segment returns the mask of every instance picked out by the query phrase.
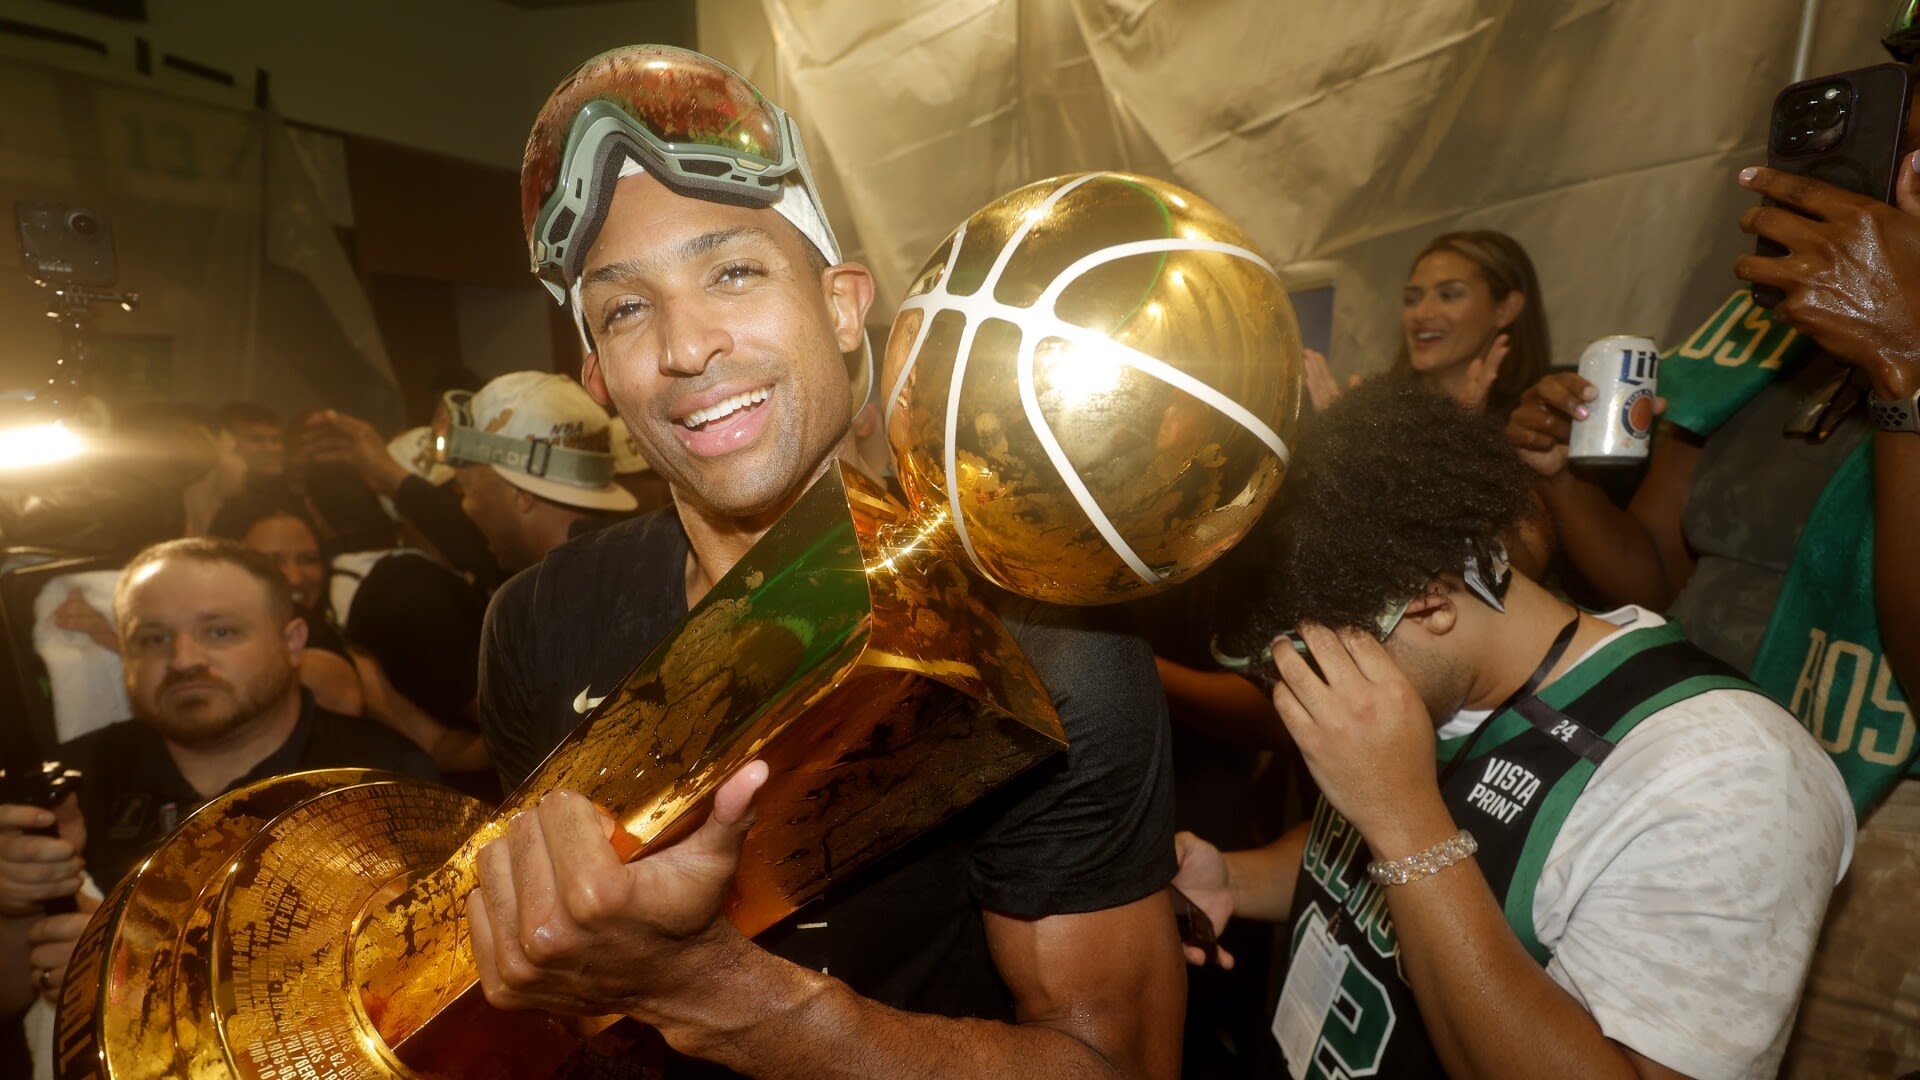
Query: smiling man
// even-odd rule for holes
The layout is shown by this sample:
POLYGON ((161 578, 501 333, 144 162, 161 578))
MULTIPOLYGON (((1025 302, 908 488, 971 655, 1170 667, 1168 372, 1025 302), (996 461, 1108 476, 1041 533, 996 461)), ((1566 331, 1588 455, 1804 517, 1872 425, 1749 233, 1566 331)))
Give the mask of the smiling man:
MULTIPOLYGON (((751 765, 722 788, 707 825, 681 845, 624 866, 615 857, 602 815, 577 795, 554 793, 484 851, 470 913, 484 989, 497 1006, 633 1016, 659 1029, 676 1051, 754 1076, 1172 1076, 1177 1072, 1184 983, 1166 884, 1172 875, 1167 721, 1149 650, 1137 639, 1078 628, 1068 612, 1005 597, 996 606, 1050 688, 1072 747, 749 942, 719 915, 764 766, 751 765)), ((581 382, 615 408, 673 494, 673 506, 574 540, 502 589, 489 612, 482 671, 481 719, 506 784, 515 786, 837 459, 853 462, 852 420, 871 379, 862 326, 874 290, 866 268, 844 261, 820 210, 793 123, 736 74, 700 54, 642 45, 583 64, 550 98, 529 141, 522 200, 536 269, 556 297, 571 304, 586 350, 581 382)), ((676 1057, 669 1076, 710 1068, 676 1057)))

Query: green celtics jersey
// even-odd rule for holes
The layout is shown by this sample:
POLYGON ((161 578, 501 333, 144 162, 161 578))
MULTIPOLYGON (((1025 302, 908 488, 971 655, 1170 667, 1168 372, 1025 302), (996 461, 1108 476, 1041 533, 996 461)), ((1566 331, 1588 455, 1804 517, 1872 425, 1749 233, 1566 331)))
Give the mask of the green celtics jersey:
MULTIPOLYGON (((1839 767, 1862 820, 1904 775, 1920 775, 1920 730, 1904 690, 1893 676, 1880 635, 1875 584, 1875 506, 1872 437, 1861 442, 1830 477, 1808 515, 1751 670, 1751 679, 1806 726, 1839 767)), ((1778 323, 1741 288, 1686 341, 1661 356, 1660 391, 1668 400, 1667 421, 1703 436, 1712 435, 1781 372, 1810 359, 1817 346, 1791 328, 1778 323)))
MULTIPOLYGON (((1726 666, 1686 642, 1676 626, 1665 625, 1623 632, 1547 687, 1488 718, 1476 737, 1441 741, 1442 793, 1456 823, 1472 832, 1480 846, 1475 859, 1519 940, 1543 966, 1551 957, 1536 937, 1533 913, 1535 887, 1560 828, 1606 754, 1645 717, 1696 694, 1718 689, 1758 690, 1726 666)), ((1442 1076, 1404 974, 1384 888, 1373 883, 1364 870, 1373 857, 1357 831, 1322 798, 1311 823, 1297 884, 1291 950, 1297 961, 1309 940, 1327 1001, 1310 1059, 1294 1072, 1315 1078, 1442 1076)))

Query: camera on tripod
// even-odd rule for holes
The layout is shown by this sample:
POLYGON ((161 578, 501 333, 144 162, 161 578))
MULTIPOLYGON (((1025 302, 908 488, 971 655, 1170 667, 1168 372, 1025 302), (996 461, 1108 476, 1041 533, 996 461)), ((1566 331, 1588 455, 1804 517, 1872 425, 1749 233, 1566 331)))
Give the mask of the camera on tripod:
POLYGON ((138 293, 110 291, 118 276, 111 225, 104 215, 87 208, 56 203, 21 201, 14 205, 23 266, 35 283, 51 292, 47 314, 60 322, 63 347, 44 386, 10 392, 4 397, 26 399, 51 410, 55 422, 74 407, 87 392, 88 340, 94 304, 111 303, 130 313, 140 303, 138 293))
POLYGON ((115 284, 118 275, 111 224, 105 216, 90 209, 55 203, 22 201, 15 206, 23 267, 38 282, 106 287, 115 284))

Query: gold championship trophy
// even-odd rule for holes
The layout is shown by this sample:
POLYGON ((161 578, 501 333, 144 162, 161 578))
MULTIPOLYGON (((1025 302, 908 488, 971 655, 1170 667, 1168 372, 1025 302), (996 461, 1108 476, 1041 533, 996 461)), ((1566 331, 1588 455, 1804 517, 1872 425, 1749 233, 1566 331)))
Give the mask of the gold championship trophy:
POLYGON ((187 820, 111 892, 76 946, 60 997, 56 1073, 82 1078, 525 1077, 550 1075, 600 1023, 491 1009, 479 992, 464 912, 479 848, 555 787, 584 792, 616 822, 612 843, 629 860, 676 841, 698 825, 719 782, 756 757, 771 765, 726 915, 751 935, 1064 745, 1051 701, 978 581, 1049 602, 1087 604, 1145 595, 1192 575, 1243 536, 1281 480, 1301 395, 1299 335, 1281 282, 1238 229, 1199 198, 1152 178, 1096 172, 1020 188, 972 216, 941 245, 914 281, 887 346, 880 390, 907 507, 858 470, 834 466, 496 811, 439 786, 382 773, 332 769, 267 780, 216 799, 187 820))

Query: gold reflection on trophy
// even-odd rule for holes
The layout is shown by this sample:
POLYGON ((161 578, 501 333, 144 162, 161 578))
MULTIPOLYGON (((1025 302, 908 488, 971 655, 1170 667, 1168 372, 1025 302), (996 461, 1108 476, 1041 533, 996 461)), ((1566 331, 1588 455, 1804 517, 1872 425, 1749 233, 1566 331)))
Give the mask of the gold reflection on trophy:
POLYGON ((1299 337, 1284 290, 1242 234, 1200 199, 1157 180, 1103 173, 1043 182, 1010 194, 972 217, 940 247, 914 284, 888 344, 883 398, 908 509, 864 473, 836 463, 495 812, 431 784, 358 773, 299 774, 256 784, 203 807, 109 897, 77 945, 60 1009, 56 1067, 63 1078, 508 1077, 547 1075, 604 1024, 492 1009, 479 992, 464 910, 480 848, 550 789, 583 792, 614 820, 613 846, 628 860, 676 842, 700 822, 719 783, 755 757, 772 766, 725 913, 751 935, 1065 745, 1048 693, 967 565, 1014 593, 1052 602, 1097 603, 1150 593, 1195 573, 1244 535, 1281 479, 1300 401, 1299 337))
POLYGON ((1299 334, 1285 289, 1246 236, 1209 203, 1165 182, 1115 172, 1055 178, 1021 188, 974 214, 934 252, 912 284, 889 338, 881 384, 889 434, 904 491, 922 517, 937 507, 951 515, 956 548, 987 578, 1014 592, 1059 603, 1098 604, 1152 593, 1195 574, 1245 534, 1283 477, 1302 398, 1299 334))

